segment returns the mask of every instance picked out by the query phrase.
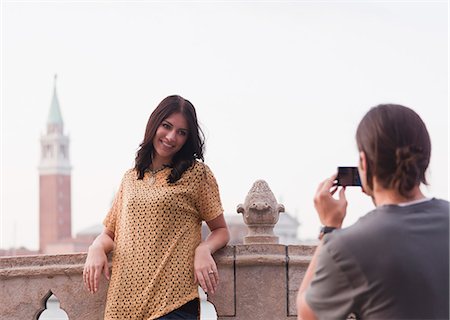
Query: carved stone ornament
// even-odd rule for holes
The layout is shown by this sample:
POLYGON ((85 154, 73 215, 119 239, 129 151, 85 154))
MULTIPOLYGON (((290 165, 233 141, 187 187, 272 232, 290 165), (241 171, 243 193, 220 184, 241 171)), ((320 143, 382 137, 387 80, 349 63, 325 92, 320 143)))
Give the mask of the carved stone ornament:
POLYGON ((246 197, 244 204, 239 204, 237 207, 237 212, 243 214, 244 223, 248 226, 248 233, 244 238, 244 244, 268 244, 278 244, 278 237, 274 235, 273 229, 279 218, 279 213, 285 211, 284 206, 276 201, 275 197, 268 185, 264 180, 257 180, 253 185, 246 197))

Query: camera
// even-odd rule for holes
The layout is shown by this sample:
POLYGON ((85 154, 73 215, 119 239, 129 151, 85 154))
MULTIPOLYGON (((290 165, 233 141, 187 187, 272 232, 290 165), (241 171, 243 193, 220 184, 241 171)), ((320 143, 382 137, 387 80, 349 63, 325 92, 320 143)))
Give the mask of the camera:
POLYGON ((345 186, 343 187, 350 186, 362 186, 359 174, 358 169, 357 167, 338 167, 338 174, 336 179, 337 181, 334 185, 341 186, 345 186))

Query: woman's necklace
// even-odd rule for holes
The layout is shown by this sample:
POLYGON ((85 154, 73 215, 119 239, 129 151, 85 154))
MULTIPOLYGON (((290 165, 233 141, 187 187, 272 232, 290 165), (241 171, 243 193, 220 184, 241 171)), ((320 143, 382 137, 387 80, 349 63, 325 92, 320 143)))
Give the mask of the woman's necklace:
POLYGON ((147 169, 146 172, 147 170, 150 174, 149 181, 148 180, 149 185, 153 185, 156 180, 156 174, 161 171, 165 169, 167 166, 168 165, 163 165, 163 166, 155 170, 147 169))

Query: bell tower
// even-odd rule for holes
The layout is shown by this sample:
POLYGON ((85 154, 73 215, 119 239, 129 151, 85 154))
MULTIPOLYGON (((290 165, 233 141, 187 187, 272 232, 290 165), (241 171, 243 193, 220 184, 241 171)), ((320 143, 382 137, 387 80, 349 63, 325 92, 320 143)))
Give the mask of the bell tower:
POLYGON ((53 95, 47 121, 45 134, 41 135, 41 155, 39 167, 39 187, 40 201, 39 224, 40 238, 39 249, 40 253, 48 253, 46 247, 50 244, 55 244, 64 239, 71 238, 71 168, 69 154, 69 136, 64 134, 64 126, 56 89, 56 81, 57 77, 55 74, 53 95))

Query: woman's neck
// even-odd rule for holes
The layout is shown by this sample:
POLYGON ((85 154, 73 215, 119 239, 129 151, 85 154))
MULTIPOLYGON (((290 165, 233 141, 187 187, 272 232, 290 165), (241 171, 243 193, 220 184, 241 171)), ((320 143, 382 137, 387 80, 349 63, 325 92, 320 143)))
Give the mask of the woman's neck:
POLYGON ((160 157, 156 156, 152 157, 152 162, 150 165, 150 169, 153 170, 157 170, 161 168, 170 164, 171 163, 171 159, 164 159, 160 157))

